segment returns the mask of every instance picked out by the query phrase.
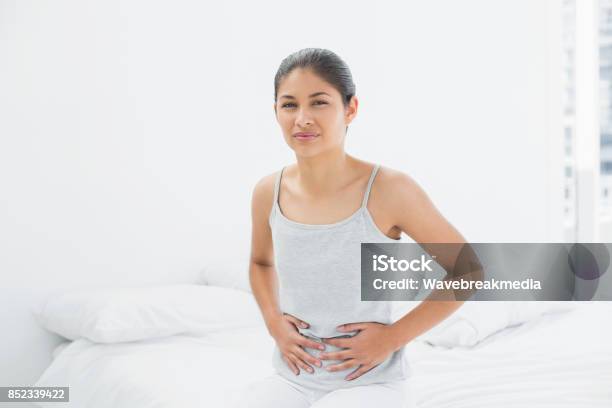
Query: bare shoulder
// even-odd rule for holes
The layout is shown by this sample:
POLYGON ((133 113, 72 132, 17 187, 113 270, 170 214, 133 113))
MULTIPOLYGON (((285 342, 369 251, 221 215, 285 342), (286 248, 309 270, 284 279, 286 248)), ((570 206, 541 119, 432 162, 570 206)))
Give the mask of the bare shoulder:
POLYGON ((417 242, 463 242, 464 238, 445 218, 436 207, 424 189, 414 178, 407 174, 397 170, 381 166, 372 189, 373 201, 372 206, 381 219, 381 223, 392 225, 394 229, 403 231, 417 242))
POLYGON ((384 166, 380 166, 376 176, 376 181, 371 188, 374 195, 380 198, 380 205, 383 200, 388 211, 395 203, 405 208, 406 205, 415 204, 417 200, 422 200, 428 198, 422 187, 418 184, 416 180, 409 175, 401 171, 384 166))
POLYGON ((373 184, 371 190, 367 205, 368 210, 377 226, 383 233, 391 238, 397 239, 401 236, 401 232, 411 235, 403 225, 410 222, 405 220, 406 214, 413 212, 409 209, 413 201, 408 198, 415 196, 415 192, 419 188, 417 183, 408 175, 400 171, 384 166, 380 166, 373 184))
POLYGON ((274 192, 274 186, 279 170, 264 176, 256 183, 252 191, 252 207, 254 212, 269 212, 272 208, 274 192))

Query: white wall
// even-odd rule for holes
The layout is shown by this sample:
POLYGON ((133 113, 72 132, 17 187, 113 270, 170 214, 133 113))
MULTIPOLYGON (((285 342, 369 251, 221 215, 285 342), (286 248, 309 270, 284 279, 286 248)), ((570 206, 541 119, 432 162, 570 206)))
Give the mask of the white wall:
POLYGON ((213 3, 194 1, 153 2, 132 0, 95 2, 79 0, 47 2, 7 0, 0 2, 0 268, 0 317, 4 327, 0 350, 0 385, 32 384, 48 362, 47 354, 59 340, 38 330, 26 311, 32 301, 50 291, 89 286, 119 286, 191 281, 209 257, 249 252, 251 191, 257 179, 294 160, 273 117, 273 76, 283 57, 305 46, 333 49, 351 66, 360 99, 360 115, 350 130, 347 150, 357 156, 411 174, 426 190, 444 214, 472 242, 529 242, 562 240, 562 185, 560 110, 559 67, 558 0, 497 2, 482 0, 419 2, 339 2, 275 3, 228 1, 213 3))

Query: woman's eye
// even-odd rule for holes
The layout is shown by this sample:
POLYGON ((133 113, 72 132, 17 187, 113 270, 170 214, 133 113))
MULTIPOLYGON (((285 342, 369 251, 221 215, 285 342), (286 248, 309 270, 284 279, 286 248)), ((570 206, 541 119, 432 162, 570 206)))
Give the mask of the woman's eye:
MULTIPOLYGON (((295 103, 286 103, 281 106, 282 108, 295 107, 295 103)), ((327 102, 323 101, 316 101, 312 104, 315 105, 324 105, 328 104, 327 102)))

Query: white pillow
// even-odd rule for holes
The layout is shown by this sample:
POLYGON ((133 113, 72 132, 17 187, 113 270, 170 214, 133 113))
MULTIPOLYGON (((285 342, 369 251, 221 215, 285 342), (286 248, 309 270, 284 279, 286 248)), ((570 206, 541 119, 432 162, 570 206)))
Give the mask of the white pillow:
MULTIPOLYGON (((428 331, 417 338, 432 345, 450 348, 457 347, 473 347, 491 335, 506 328, 527 322, 547 313, 563 312, 571 310, 576 306, 573 302, 517 301, 467 301, 451 315, 428 331)), ((410 302, 400 302, 394 308, 394 321, 399 319, 419 304, 418 300, 410 302)))
POLYGON ((206 285, 237 289, 250 293, 252 292, 249 280, 249 258, 245 256, 240 256, 236 257, 229 257, 210 260, 200 273, 199 283, 206 285))
POLYGON ((53 349, 52 354, 52 358, 54 359, 67 347, 71 344, 72 344, 72 341, 64 341, 58 345, 53 349))
POLYGON ((264 323, 258 305, 251 294, 232 289, 190 284, 173 285, 133 288, 111 288, 88 290, 79 290, 52 296, 32 311, 43 327, 64 337, 71 340, 82 338, 101 343, 113 343, 163 337, 178 334, 202 334, 230 328, 249 327, 264 323))

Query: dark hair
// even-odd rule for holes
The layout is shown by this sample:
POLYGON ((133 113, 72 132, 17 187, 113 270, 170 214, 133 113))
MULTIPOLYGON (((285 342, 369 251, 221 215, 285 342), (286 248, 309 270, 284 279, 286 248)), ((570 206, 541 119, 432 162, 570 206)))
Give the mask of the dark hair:
POLYGON ((283 78, 297 68, 308 68, 333 86, 341 94, 343 103, 346 108, 351 99, 355 94, 355 87, 349 67, 341 58, 330 50, 318 48, 305 48, 293 53, 285 58, 281 63, 274 78, 274 101, 277 100, 279 84, 283 78))

